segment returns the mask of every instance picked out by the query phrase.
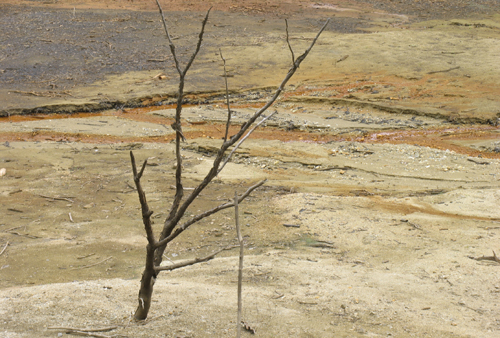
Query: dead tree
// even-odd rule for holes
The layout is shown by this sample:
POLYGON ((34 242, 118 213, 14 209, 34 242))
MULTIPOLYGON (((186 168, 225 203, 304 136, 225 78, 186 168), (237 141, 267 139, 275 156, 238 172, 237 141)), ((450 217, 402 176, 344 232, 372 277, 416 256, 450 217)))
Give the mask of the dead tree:
MULTIPOLYGON (((134 316, 136 320, 146 320, 150 307, 154 285, 159 272, 167 270, 172 270, 201 262, 208 261, 227 248, 223 248, 203 258, 198 258, 166 266, 161 266, 164 252, 168 244, 193 224, 224 209, 234 207, 234 201, 223 204, 194 216, 188 219, 184 219, 185 213, 191 204, 218 174, 230 159, 234 151, 251 132, 250 127, 277 99, 288 81, 295 73, 312 48, 329 21, 325 23, 312 42, 302 55, 296 58, 292 52, 292 65, 279 87, 269 101, 241 126, 241 129, 234 135, 228 138, 228 129, 231 118, 231 111, 228 106, 227 125, 223 141, 216 155, 211 168, 199 185, 185 198, 182 180, 182 169, 181 142, 185 140, 182 130, 181 121, 182 104, 184 96, 185 78, 201 47, 206 25, 210 12, 208 11, 203 21, 195 50, 183 70, 177 56, 175 46, 172 42, 160 3, 156 0, 158 6, 169 45, 179 77, 179 84, 175 116, 175 120, 171 126, 176 133, 175 144, 176 167, 175 174, 175 195, 169 212, 158 239, 153 232, 151 218, 153 211, 149 209, 145 193, 141 184, 141 180, 148 161, 144 161, 139 171, 132 150, 130 154, 134 181, 137 189, 141 206, 143 222, 147 238, 146 257, 145 267, 142 276, 138 299, 138 306, 134 316), (226 156, 226 152, 232 147, 231 153, 226 156)), ((238 202, 242 202, 253 191, 264 184, 265 180, 253 184, 243 193, 237 197, 238 202)), ((288 24, 286 29, 288 46, 291 49, 288 37, 288 24)), ((227 84, 226 85, 226 95, 228 95, 227 84)))

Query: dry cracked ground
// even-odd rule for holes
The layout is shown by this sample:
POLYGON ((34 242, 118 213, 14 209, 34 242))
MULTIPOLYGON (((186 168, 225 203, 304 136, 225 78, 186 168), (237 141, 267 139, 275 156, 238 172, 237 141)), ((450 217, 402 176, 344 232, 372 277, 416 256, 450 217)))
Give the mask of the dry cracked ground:
MULTIPOLYGON (((332 21, 270 112, 277 112, 237 150, 231 162, 188 211, 186 218, 226 202, 259 180, 268 180, 239 207, 246 245, 243 285, 243 321, 261 337, 497 337, 500 333, 500 264, 494 252, 500 253, 500 62, 500 1, 397 1, 343 0, 321 3, 313 1, 161 1, 182 64, 191 56, 205 10, 213 6, 202 48, 187 78, 183 122, 185 141, 182 145, 186 194, 204 178, 224 135, 226 114, 221 51, 227 62, 231 107, 234 112, 230 134, 271 97, 289 68, 290 53, 283 19, 288 18, 289 40, 297 56, 304 50, 329 16, 332 21)), ((0 337, 60 337, 74 329, 110 328, 94 337, 228 337, 236 335, 237 251, 225 251, 212 261, 160 274, 149 319, 143 323, 133 321, 146 242, 129 156, 131 149, 139 161, 148 160, 143 182, 153 212, 154 230, 159 233, 173 195, 175 159, 172 128, 177 77, 154 0, 106 1, 91 0, 27 1, 5 0, 0 5, 0 337)), ((167 249, 165 264, 202 256, 235 242, 234 210, 225 210, 196 224, 167 249)))

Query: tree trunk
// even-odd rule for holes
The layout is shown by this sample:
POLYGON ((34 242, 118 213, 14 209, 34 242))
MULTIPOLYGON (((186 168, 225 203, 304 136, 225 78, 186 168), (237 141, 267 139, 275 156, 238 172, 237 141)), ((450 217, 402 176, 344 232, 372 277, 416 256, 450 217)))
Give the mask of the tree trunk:
MULTIPOLYGON (((155 252, 154 257, 154 265, 156 266, 160 266, 163 260, 163 255, 166 249, 167 245, 165 243, 165 245, 158 247, 155 252)), ((163 237, 160 237, 160 240, 167 237, 167 236, 163 237)))
POLYGON ((137 320, 144 320, 147 318, 151 303, 154 286, 156 280, 157 274, 154 268, 154 253, 155 251, 150 244, 147 248, 146 262, 145 269, 142 275, 141 284, 138 297, 139 304, 133 317, 137 320))

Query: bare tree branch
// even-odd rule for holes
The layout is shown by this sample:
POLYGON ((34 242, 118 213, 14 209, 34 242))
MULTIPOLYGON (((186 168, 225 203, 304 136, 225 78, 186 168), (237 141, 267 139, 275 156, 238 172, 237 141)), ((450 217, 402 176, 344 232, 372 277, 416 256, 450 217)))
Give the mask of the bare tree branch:
POLYGON ((161 15, 162 21, 167 38, 169 42, 169 46, 174 59, 175 65, 177 70, 179 74, 183 74, 179 64, 176 54, 175 50, 175 46, 172 41, 171 37, 168 31, 168 29, 163 12, 162 8, 158 0, 156 0, 157 5, 159 9, 161 15))
MULTIPOLYGON (((216 207, 203 213, 197 215, 182 225, 177 227, 175 231, 168 237, 156 243, 156 247, 160 247, 170 242, 191 225, 201 220, 202 219, 207 217, 220 211, 234 206, 234 202, 230 202, 223 204, 216 207)), ((262 180, 247 189, 247 191, 239 197, 239 202, 241 202, 248 197, 250 193, 256 189, 264 184, 268 180, 262 180)))
POLYGON ((170 37, 161 7, 158 0, 156 0, 158 5, 170 46, 180 78, 179 83, 178 95, 176 108, 175 121, 171 126, 176 132, 176 193, 168 216, 165 222, 164 229, 161 236, 164 237, 170 233, 175 226, 178 220, 173 221, 178 211, 179 206, 184 194, 184 190, 182 184, 182 160, 180 146, 180 142, 185 140, 181 126, 181 119, 182 105, 184 94, 185 77, 188 71, 195 59, 201 47, 202 42, 205 29, 211 9, 208 10, 202 24, 202 27, 200 31, 196 48, 186 66, 182 71, 175 53, 175 47, 170 37))
POLYGON ((139 199, 141 206, 143 222, 145 229, 147 237, 148 242, 151 246, 155 244, 155 240, 152 228, 151 221, 151 217, 153 213, 149 208, 146 197, 145 193, 140 182, 142 176, 145 169, 147 162, 147 158, 144 162, 140 172, 138 174, 136 165, 135 158, 132 151, 130 151, 130 154, 133 172, 134 180, 137 190, 139 197, 139 199))
MULTIPOLYGON (((67 201, 71 203, 74 203, 74 200, 73 200, 68 197, 53 197, 40 194, 38 196, 51 200, 56 200, 67 201)), ((73 198, 75 197, 70 197, 73 198)))
POLYGON ((221 58, 223 62, 224 74, 225 81, 226 97, 227 107, 228 111, 228 115, 226 125, 225 135, 224 136, 223 141, 226 142, 227 140, 229 129, 231 118, 231 114, 229 98, 228 82, 227 78, 226 61, 224 57, 223 56, 221 49, 219 48, 221 58))
POLYGON ((296 58, 289 42, 287 22, 287 40, 292 56, 292 65, 285 77, 271 99, 245 122, 237 133, 228 139, 229 128, 231 117, 227 80, 227 71, 225 67, 225 60, 221 54, 224 64, 224 70, 226 77, 226 91, 228 107, 228 118, 224 140, 216 155, 211 168, 202 181, 187 197, 183 202, 184 190, 182 183, 182 172, 181 141, 185 140, 181 126, 181 114, 184 95, 185 77, 200 50, 210 10, 208 10, 203 22, 198 38, 196 48, 183 71, 176 54, 175 46, 170 36, 159 0, 155 0, 160 12, 172 55, 179 75, 179 82, 175 121, 171 126, 176 131, 175 148, 176 168, 175 172, 176 192, 168 215, 164 223, 159 239, 155 241, 151 223, 151 216, 153 212, 149 210, 145 194, 140 181, 147 164, 147 159, 143 164, 141 169, 138 173, 133 153, 130 152, 135 185, 137 189, 141 206, 143 221, 148 240, 146 248, 146 262, 141 281, 138 298, 138 306, 134 315, 135 320, 142 320, 146 319, 150 308, 152 295, 157 275, 160 271, 171 270, 209 260, 213 258, 218 252, 205 257, 191 260, 164 267, 160 266, 167 244, 174 239, 192 224, 221 210, 231 207, 245 199, 253 191, 264 184, 265 180, 252 186, 234 202, 226 203, 197 215, 180 225, 180 221, 191 204, 217 175, 240 145, 256 128, 273 114, 263 118, 261 122, 249 131, 254 122, 276 101, 286 84, 295 73, 302 62, 306 57, 329 22, 328 19, 310 45, 303 54, 296 58), (226 151, 237 143, 239 142, 223 163, 226 151))
POLYGON ((137 176, 140 181, 140 178, 142 178, 142 176, 146 167, 147 163, 147 158, 143 163, 143 164, 140 171, 137 176))
POLYGON ((75 330, 70 330, 72 331, 66 331, 67 334, 71 334, 74 335, 91 337, 98 338, 125 338, 128 337, 120 334, 107 335, 94 332, 79 331, 75 330))
POLYGON ((305 50, 303 54, 298 57, 293 63, 287 74, 276 91, 272 98, 249 119, 242 126, 240 130, 237 134, 233 135, 229 141, 225 142, 221 148, 222 149, 226 150, 240 139, 242 135, 246 132, 259 116, 263 114, 277 99, 283 90, 286 84, 295 73, 304 59, 305 59, 315 44, 317 40, 322 33, 326 28, 331 19, 328 19, 317 34, 311 43, 309 47, 305 50))
POLYGON ((309 53, 321 34, 327 26, 330 20, 328 19, 317 34, 308 48, 304 53, 297 58, 271 99, 248 120, 242 126, 239 132, 223 143, 217 154, 212 167, 202 182, 196 187, 179 208, 177 213, 169 221, 168 231, 162 233, 162 238, 165 238, 175 227, 177 223, 183 216, 185 212, 190 205, 203 190, 217 175, 220 164, 227 149, 236 143, 255 121, 259 117, 275 102, 283 90, 284 87, 299 67, 302 62, 309 53))
POLYGON ((293 65, 295 62, 295 56, 292 48, 290 44, 289 38, 289 34, 288 25, 287 19, 285 19, 286 29, 286 41, 288 46, 291 53, 292 63, 293 65))
POLYGON ((222 171, 225 166, 229 161, 234 153, 245 140, 252 134, 254 130, 271 117, 277 113, 277 111, 273 112, 269 116, 265 117, 248 132, 234 147, 226 158, 224 162, 220 167, 217 173, 218 174, 222 171))
POLYGON ((71 331, 90 332, 105 332, 114 330, 118 328, 117 326, 113 326, 97 328, 82 328, 64 327, 56 326, 54 327, 52 326, 47 328, 48 329, 62 330, 71 331))
POLYGON ((299 67, 301 63, 307 56, 315 44, 317 40, 327 26, 330 21, 330 19, 327 19, 327 20, 315 37, 310 45, 304 52, 304 53, 297 58, 294 63, 295 68, 299 68, 299 67))
POLYGON ((212 7, 210 7, 206 14, 206 15, 202 23, 202 27, 199 34, 198 41, 195 52, 193 53, 184 70, 183 75, 185 76, 187 72, 190 68, 196 57, 201 47, 202 42, 205 29, 209 16, 212 7))
POLYGON ((162 271, 171 271, 180 268, 199 263, 208 261, 214 258, 216 255, 225 250, 229 250, 238 246, 230 246, 221 249, 209 255, 202 258, 195 258, 191 260, 188 260, 181 262, 165 266, 161 266, 155 267, 155 271, 159 272, 162 271))

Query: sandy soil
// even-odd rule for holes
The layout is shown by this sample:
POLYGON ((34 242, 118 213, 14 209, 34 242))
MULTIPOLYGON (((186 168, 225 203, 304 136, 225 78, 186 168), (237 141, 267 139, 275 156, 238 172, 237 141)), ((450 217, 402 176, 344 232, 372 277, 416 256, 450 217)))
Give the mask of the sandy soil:
MULTIPOLYGON (((500 19, 495 2, 441 1, 429 12, 431 1, 341 1, 334 3, 254 1, 248 5, 230 1, 214 2, 214 13, 200 59, 193 68, 183 123, 188 141, 183 144, 186 193, 204 177, 223 134, 225 115, 219 46, 229 62, 234 118, 231 132, 268 98, 287 69, 282 17, 290 17, 294 47, 303 50, 325 17, 335 15, 334 21, 276 106, 277 114, 237 151, 235 158, 188 212, 187 218, 218 205, 262 178, 269 180, 240 206, 246 248, 244 279, 244 321, 262 337, 497 337, 500 331, 499 263, 473 259, 500 252, 500 140, 497 120, 500 116, 498 52, 500 19)), ((144 324, 132 321, 146 244, 128 153, 132 149, 139 160, 150 158, 143 180, 155 221, 155 231, 159 231, 174 192, 172 131, 174 74, 169 61, 154 5, 146 1, 116 1, 107 9, 103 1, 3 1, 0 17, 1 27, 0 68, 0 170, 0 337, 63 337, 67 327, 117 327, 103 336, 150 337, 206 337, 235 335, 237 251, 225 252, 210 262, 159 275, 149 319, 144 324), (164 71, 166 80, 153 77, 164 71)), ((206 254, 235 242, 234 211, 228 209, 193 226, 167 250, 165 264, 206 254)), ((167 2, 176 12, 169 20, 184 58, 196 33, 205 2, 167 2)))

